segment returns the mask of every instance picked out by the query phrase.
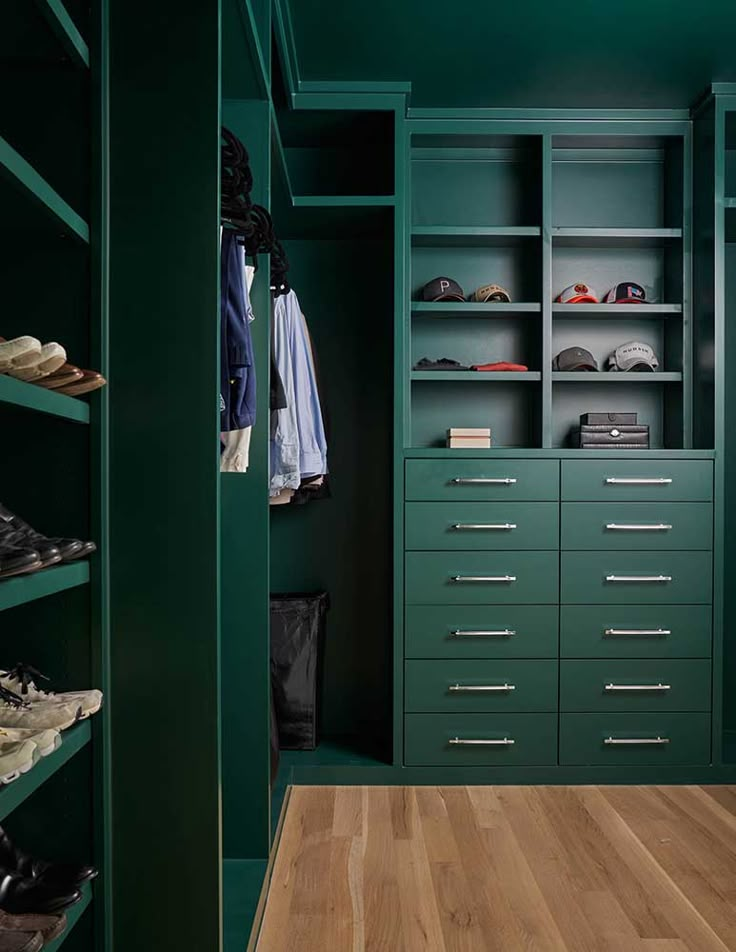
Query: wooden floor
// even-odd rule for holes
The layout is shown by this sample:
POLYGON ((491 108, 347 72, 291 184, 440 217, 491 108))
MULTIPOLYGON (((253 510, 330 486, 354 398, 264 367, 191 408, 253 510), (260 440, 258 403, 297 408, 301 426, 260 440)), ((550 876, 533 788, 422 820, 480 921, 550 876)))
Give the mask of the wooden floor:
POLYGON ((293 787, 291 792, 257 945, 258 952, 487 952, 552 950, 586 952, 722 952, 736 949, 736 787, 293 787))

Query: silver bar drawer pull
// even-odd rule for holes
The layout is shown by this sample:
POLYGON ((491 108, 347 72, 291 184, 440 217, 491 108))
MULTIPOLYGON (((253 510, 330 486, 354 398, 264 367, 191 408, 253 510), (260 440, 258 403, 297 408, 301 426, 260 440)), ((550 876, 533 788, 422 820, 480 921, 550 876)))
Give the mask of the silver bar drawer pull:
POLYGON ((659 628, 655 629, 623 629, 609 628, 604 631, 605 636, 641 636, 645 637, 660 636, 668 636, 672 634, 672 630, 659 628))
POLYGON ((605 692, 653 692, 651 691, 665 692, 671 690, 671 685, 662 683, 652 684, 630 685, 609 683, 604 686, 605 692))
POLYGON ((448 687, 449 692, 510 692, 515 690, 515 685, 507 683, 500 685, 462 685, 457 683, 448 687))
POLYGON ((452 636, 457 638, 470 637, 511 637, 516 635, 516 630, 507 629, 495 630, 464 630, 456 629, 451 632, 452 636))
POLYGON ((451 527, 455 530, 463 531, 484 530, 488 530, 509 531, 517 528, 517 524, 505 523, 500 523, 498 524, 455 524, 451 527))
POLYGON ((472 477, 457 477, 452 480, 453 484, 462 485, 513 485, 517 483, 517 479, 508 477, 504 478, 472 477))
POLYGON ((509 583, 517 581, 517 577, 512 575, 492 576, 458 576, 451 577, 451 581, 457 583, 509 583))
POLYGON ((670 743, 670 739, 665 737, 658 736, 654 738, 614 738, 610 736, 604 739, 604 744, 609 745, 665 745, 670 743))
POLYGON ((674 577, 667 575, 639 576, 628 575, 624 576, 614 575, 607 575, 604 581, 614 583, 638 582, 653 583, 667 583, 672 581, 674 577))
POLYGON ((617 531, 668 531, 673 528, 671 524, 626 524, 610 523, 606 525, 606 530, 617 531))
POLYGON ((609 477, 604 481, 609 485, 668 485, 673 482, 672 478, 661 477, 657 478, 627 478, 609 477))
POLYGON ((468 739, 456 737, 450 739, 448 743, 451 745, 476 746, 509 746, 515 744, 515 740, 509 737, 505 737, 501 739, 468 739))

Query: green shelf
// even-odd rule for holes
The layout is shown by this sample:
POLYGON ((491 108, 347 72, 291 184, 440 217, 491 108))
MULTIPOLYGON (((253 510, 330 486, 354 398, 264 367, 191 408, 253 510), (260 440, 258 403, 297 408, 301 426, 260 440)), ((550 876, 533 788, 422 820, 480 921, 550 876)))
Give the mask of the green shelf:
POLYGON ((602 372, 566 372, 552 371, 552 378, 554 383, 580 383, 595 384, 600 383, 639 384, 678 383, 682 381, 682 374, 678 372, 646 372, 642 373, 602 372))
POLYGON ((736 198, 732 197, 728 197, 724 199, 723 205, 724 203, 724 208, 728 209, 732 209, 736 208, 736 198))
POLYGON ((25 208, 20 210, 4 187, 0 193, 0 204, 3 208, 3 224, 5 228, 14 226, 20 220, 20 224, 30 228, 31 223, 28 218, 27 207, 31 204, 42 211, 47 219, 51 218, 64 234, 70 235, 86 243, 89 243, 89 227, 82 217, 76 213, 46 181, 6 140, 0 137, 0 172, 8 185, 25 200, 25 208))
POLYGON ((625 319, 639 319, 649 317, 658 318, 681 315, 683 310, 682 305, 678 304, 646 304, 636 305, 614 304, 567 304, 553 303, 552 308, 553 314, 570 318, 588 319, 593 315, 604 317, 614 316, 625 319))
POLYGON ((682 229, 678 228, 590 228, 552 227, 551 234, 554 244, 558 246, 569 246, 580 247, 614 245, 618 247, 656 247, 661 245, 663 241, 682 239, 682 229))
POLYGON ((294 195, 293 200, 294 208, 349 208, 354 207, 358 208, 387 207, 395 206, 396 201, 395 196, 391 195, 294 195))
POLYGON ((38 7, 72 62, 81 67, 88 69, 90 64, 89 49, 87 45, 61 0, 36 0, 38 7))
POLYGON ((411 381, 447 381, 485 383, 520 382, 529 383, 541 381, 541 373, 532 371, 521 372, 514 371, 481 372, 475 371, 411 371, 411 381))
POLYGON ((44 952, 55 952, 60 949, 89 906, 93 897, 91 884, 86 884, 82 891, 83 897, 81 901, 69 909, 66 914, 67 920, 67 927, 62 935, 52 942, 44 946, 44 952))
POLYGON ((88 583, 90 578, 89 564, 86 560, 49 568, 26 574, 0 580, 0 611, 8 609, 88 583))
POLYGON ((31 770, 12 783, 0 787, 0 821, 9 815, 84 747, 89 743, 91 736, 90 720, 86 720, 62 733, 62 743, 58 750, 46 757, 40 759, 31 770))
POLYGON ((502 302, 492 303, 466 302, 413 302, 410 307, 413 315, 423 317, 478 317, 483 318, 512 315, 518 316, 537 314, 541 313, 541 305, 537 303, 506 303, 502 302))
POLYGON ((508 246, 530 239, 540 238, 542 228, 533 226, 466 227, 447 226, 413 226, 411 234, 411 238, 413 246, 442 247, 453 245, 470 247, 491 245, 508 246))
POLYGON ((88 424, 90 419, 90 412, 88 404, 76 398, 57 393, 39 386, 16 379, 5 374, 0 374, 0 404, 6 404, 55 416, 71 421, 88 424))

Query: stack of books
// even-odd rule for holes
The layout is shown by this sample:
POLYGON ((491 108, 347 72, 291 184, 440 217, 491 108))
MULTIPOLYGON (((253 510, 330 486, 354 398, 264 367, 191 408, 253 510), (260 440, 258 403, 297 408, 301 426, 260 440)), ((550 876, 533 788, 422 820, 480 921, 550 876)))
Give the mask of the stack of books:
POLYGON ((447 432, 447 448, 468 449, 482 449, 491 448, 491 428, 450 428, 447 432))

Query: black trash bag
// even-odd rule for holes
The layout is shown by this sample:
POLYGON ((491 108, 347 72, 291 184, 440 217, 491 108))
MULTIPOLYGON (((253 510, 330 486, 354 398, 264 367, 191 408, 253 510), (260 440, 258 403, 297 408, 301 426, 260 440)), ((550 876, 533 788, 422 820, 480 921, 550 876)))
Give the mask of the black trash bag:
POLYGON ((326 620, 330 597, 326 592, 276 594, 271 596, 271 642, 270 657, 272 693, 279 733, 279 745, 281 749, 314 749, 319 742, 319 705, 326 620))

